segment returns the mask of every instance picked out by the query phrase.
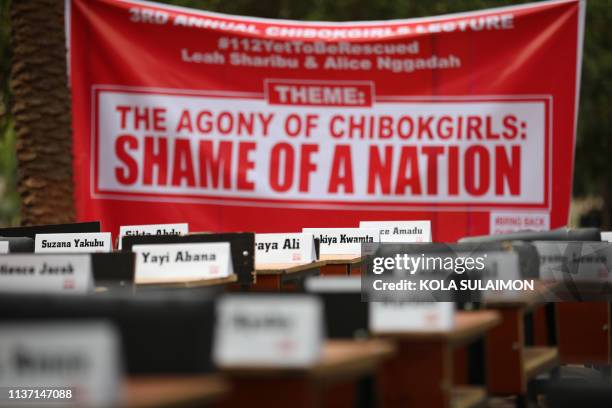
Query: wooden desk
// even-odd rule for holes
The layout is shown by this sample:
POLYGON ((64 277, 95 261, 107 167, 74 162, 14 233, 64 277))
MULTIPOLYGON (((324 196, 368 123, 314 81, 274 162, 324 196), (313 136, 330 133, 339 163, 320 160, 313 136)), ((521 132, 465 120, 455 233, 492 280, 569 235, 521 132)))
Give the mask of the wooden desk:
POLYGON ((545 282, 534 280, 534 291, 520 291, 504 294, 500 294, 493 292, 486 292, 483 296, 483 302, 487 308, 512 308, 519 307, 528 311, 532 311, 538 308, 547 302, 551 297, 551 293, 554 299, 554 291, 561 285, 556 282, 545 282))
POLYGON ((321 270, 321 275, 325 276, 332 275, 341 275, 339 276, 353 275, 360 276, 362 272, 363 261, 363 257, 359 255, 348 254, 346 255, 321 255, 319 260, 325 261, 326 265, 321 270))
POLYGON ((612 310, 609 302, 560 302, 555 305, 558 329, 557 337, 560 359, 563 364, 612 364, 612 339, 610 330, 612 310))
POLYGON ((439 331, 397 333, 372 333, 380 337, 394 339, 398 348, 397 356, 383 364, 379 373, 379 378, 383 391, 385 407, 460 407, 465 408, 478 406, 484 403, 486 398, 486 391, 484 387, 453 387, 453 350, 459 347, 484 337, 486 333, 500 323, 500 314, 494 311, 463 312, 456 312, 454 329, 439 331))
MULTIPOLYGON (((525 318, 527 313, 534 313, 545 308, 546 304, 541 302, 542 298, 539 292, 523 292, 512 298, 507 298, 496 300, 494 295, 485 298, 484 307, 498 311, 502 316, 502 324, 492 330, 487 337, 487 381, 490 393, 497 395, 519 395, 519 404, 527 404, 528 382, 540 374, 558 367, 559 363, 559 355, 556 347, 536 346, 527 345, 525 339, 525 318)), ((538 282, 541 290, 553 289, 551 285, 538 282)))
POLYGON ((325 265, 325 261, 316 261, 306 264, 258 264, 254 273, 254 283, 251 290, 260 291, 270 291, 293 290, 301 288, 305 279, 310 276, 316 276, 320 274, 321 267, 325 265))
POLYGON ((235 393, 221 403, 221 407, 254 407, 279 408, 318 407, 322 406, 339 407, 355 407, 356 382, 363 377, 376 372, 377 366, 394 354, 394 346, 389 342, 378 340, 348 341, 331 340, 325 343, 321 361, 312 367, 295 369, 264 367, 227 367, 222 370, 230 380, 233 388, 240 391, 235 393))
POLYGON ((554 310, 557 326, 556 336, 560 358, 562 364, 585 364, 608 365, 612 364, 612 337, 610 331, 610 326, 612 322, 612 304, 604 299, 609 295, 610 286, 607 282, 595 281, 574 281, 570 283, 559 282, 556 291, 562 299, 572 299, 577 295, 582 301, 564 301, 554 304, 554 310))
POLYGON ((129 408, 187 407, 208 405, 222 399, 229 391, 229 384, 219 376, 211 375, 195 375, 191 376, 136 376, 128 378, 124 389, 125 395, 124 407, 129 408))
POLYGON ((222 286, 231 284, 237 282, 237 275, 233 274, 228 277, 198 280, 186 281, 179 282, 173 281, 169 281, 165 282, 161 281, 139 282, 136 283, 136 288, 141 287, 179 288, 196 288, 203 287, 222 286))

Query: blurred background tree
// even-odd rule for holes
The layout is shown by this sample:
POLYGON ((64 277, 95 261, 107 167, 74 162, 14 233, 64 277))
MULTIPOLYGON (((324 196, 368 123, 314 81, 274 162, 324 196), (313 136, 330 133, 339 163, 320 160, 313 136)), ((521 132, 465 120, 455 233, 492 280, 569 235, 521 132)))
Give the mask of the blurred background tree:
POLYGON ((19 196, 16 189, 17 171, 17 164, 15 152, 15 135, 12 118, 9 107, 11 106, 11 95, 9 87, 9 76, 11 60, 9 13, 9 2, 2 0, 0 4, 0 87, 1 91, 0 100, 0 225, 16 225, 19 221, 19 196))
MULTIPOLYGON (((606 228, 612 227, 612 167, 608 162, 612 157, 612 141, 610 137, 610 123, 612 115, 612 105, 610 101, 612 82, 612 3, 608 0, 588 0, 579 121, 574 182, 574 199, 590 197, 577 207, 579 212, 586 212, 591 207, 602 206, 602 216, 590 216, 588 223, 602 222, 606 228)), ((522 3, 527 1, 490 0, 265 0, 161 0, 165 3, 225 13, 262 17, 307 20, 331 20, 335 21, 409 18, 464 11, 522 3)), ((16 224, 19 219, 19 198, 15 189, 16 181, 15 138, 9 111, 11 97, 7 81, 11 57, 9 34, 8 0, 0 0, 0 82, 2 89, 0 106, 0 224, 16 224)))

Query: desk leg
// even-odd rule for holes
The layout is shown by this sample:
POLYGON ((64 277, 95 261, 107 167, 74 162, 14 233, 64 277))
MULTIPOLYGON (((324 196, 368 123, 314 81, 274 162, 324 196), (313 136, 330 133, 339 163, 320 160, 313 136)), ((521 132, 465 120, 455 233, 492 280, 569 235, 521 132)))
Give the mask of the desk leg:
POLYGON ((321 267, 320 272, 320 276, 346 276, 350 274, 350 265, 346 264, 329 264, 321 267))
POLYGON ((491 394, 499 395, 526 394, 527 386, 523 373, 523 358, 524 338, 523 311, 519 308, 501 308, 497 310, 502 316, 502 323, 487 333, 486 347, 487 375, 487 383, 491 394))
POLYGON ((413 407, 446 408, 450 406, 450 393, 452 386, 452 353, 450 347, 446 344, 441 342, 421 343, 399 342, 397 355, 384 363, 379 370, 379 381, 384 407, 413 407))
POLYGON ((469 365, 468 360, 468 346, 457 347, 453 352, 453 373, 454 385, 465 385, 469 384, 469 380, 468 369, 469 365))
POLYGON ((552 340, 549 331, 549 313, 548 313, 550 304, 544 304, 537 307, 533 310, 533 335, 534 345, 539 346, 548 346, 552 344, 552 340))
POLYGON ((356 405, 357 386, 355 382, 347 382, 343 383, 335 384, 325 388, 322 392, 322 407, 329 408, 354 408, 356 405))
POLYGON ((349 271, 349 275, 354 276, 360 276, 362 275, 363 265, 362 263, 357 263, 359 264, 354 264, 350 265, 349 271))

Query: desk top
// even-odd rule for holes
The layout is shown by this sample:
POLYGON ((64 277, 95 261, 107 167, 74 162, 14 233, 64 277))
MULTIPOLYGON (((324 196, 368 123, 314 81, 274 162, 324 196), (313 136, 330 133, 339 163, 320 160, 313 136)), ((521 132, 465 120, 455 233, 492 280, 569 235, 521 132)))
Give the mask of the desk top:
POLYGON ((221 278, 206 279, 186 281, 176 282, 178 281, 166 281, 168 282, 161 281, 137 282, 137 286, 155 286, 167 288, 190 288, 205 287, 233 283, 237 281, 237 275, 233 274, 229 276, 221 278))
POLYGON ((363 257, 359 255, 351 254, 338 254, 340 255, 332 254, 326 254, 320 256, 320 260, 324 261, 328 264, 357 264, 363 262, 363 257))
POLYGON ((275 275, 288 274, 300 272, 311 269, 315 269, 319 268, 324 265, 326 265, 324 261, 319 260, 313 262, 301 264, 282 263, 274 264, 259 264, 255 265, 255 273, 258 275, 275 275))
POLYGON ((392 333, 373 333, 374 335, 385 338, 394 338, 401 341, 420 342, 446 342, 452 345, 459 345, 464 344, 484 335, 487 331, 496 326, 501 322, 501 317, 498 312, 491 310, 483 310, 481 311, 459 311, 455 312, 455 325, 452 329, 448 330, 416 331, 392 333))
POLYGON ((454 387, 451 391, 451 408, 467 408, 478 407, 482 406, 486 399, 486 390, 484 387, 468 386, 462 386, 458 387, 454 387))
POLYGON ((148 408, 167 407, 196 406, 209 403, 219 399, 229 392, 229 385, 217 375, 199 375, 183 376, 179 375, 173 376, 134 376, 127 379, 125 390, 125 408, 148 408))
POLYGON ((557 347, 526 347, 523 351, 523 367, 525 372, 526 378, 530 379, 559 365, 559 355, 557 347))
POLYGON ((330 381, 335 382, 358 377, 373 371, 383 360, 392 356, 396 350, 392 343, 378 339, 369 339, 367 340, 329 340, 325 342, 321 360, 313 366, 302 368, 258 367, 227 367, 222 370, 231 376, 250 377, 268 377, 309 376, 315 381, 330 381))

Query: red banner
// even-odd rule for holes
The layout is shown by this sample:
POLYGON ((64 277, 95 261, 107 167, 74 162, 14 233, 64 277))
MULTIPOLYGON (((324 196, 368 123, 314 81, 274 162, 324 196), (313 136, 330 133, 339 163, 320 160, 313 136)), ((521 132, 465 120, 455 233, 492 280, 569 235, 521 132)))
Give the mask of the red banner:
POLYGON ((74 171, 78 219, 101 219, 104 229, 116 232, 121 224, 189 222, 191 231, 297 231, 304 227, 353 227, 361 220, 431 220, 434 241, 452 241, 463 236, 526 229, 549 229, 567 223, 571 192, 584 15, 583 1, 554 1, 421 19, 342 23, 275 20, 225 15, 138 1, 102 0, 72 0, 69 4, 69 39, 74 141, 74 171))

